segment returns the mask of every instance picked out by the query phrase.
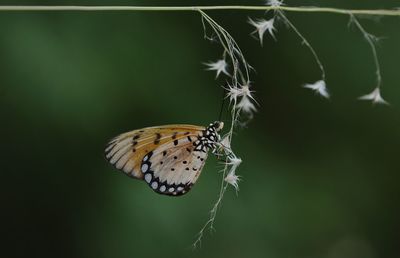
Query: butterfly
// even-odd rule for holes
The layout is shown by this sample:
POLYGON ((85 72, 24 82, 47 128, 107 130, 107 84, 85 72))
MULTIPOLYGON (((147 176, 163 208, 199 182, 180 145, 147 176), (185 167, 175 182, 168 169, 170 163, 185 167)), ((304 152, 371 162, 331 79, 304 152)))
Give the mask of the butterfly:
POLYGON ((218 148, 221 138, 219 134, 223 127, 223 122, 216 121, 207 127, 183 124, 179 124, 149 127, 121 134, 111 140, 105 148, 105 158, 116 168, 131 177, 143 180, 157 193, 172 196, 179 196, 188 193, 199 177, 206 160, 209 150, 215 152, 218 148))

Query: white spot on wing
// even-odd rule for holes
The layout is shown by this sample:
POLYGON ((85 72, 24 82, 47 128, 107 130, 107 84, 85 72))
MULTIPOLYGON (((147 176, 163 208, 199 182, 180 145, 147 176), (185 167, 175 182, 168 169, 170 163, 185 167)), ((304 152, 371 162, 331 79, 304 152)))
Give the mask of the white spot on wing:
POLYGON ((147 172, 148 168, 149 168, 148 164, 144 163, 143 165, 142 163, 141 170, 143 173, 147 172))
POLYGON ((152 179, 152 175, 150 173, 146 173, 148 174, 145 174, 145 181, 148 183, 150 183, 152 179))
POLYGON ((165 192, 166 188, 166 186, 164 185, 162 185, 159 190, 162 192, 165 192))
POLYGON ((151 185, 151 186, 153 189, 157 189, 158 185, 158 184, 155 180, 151 185))

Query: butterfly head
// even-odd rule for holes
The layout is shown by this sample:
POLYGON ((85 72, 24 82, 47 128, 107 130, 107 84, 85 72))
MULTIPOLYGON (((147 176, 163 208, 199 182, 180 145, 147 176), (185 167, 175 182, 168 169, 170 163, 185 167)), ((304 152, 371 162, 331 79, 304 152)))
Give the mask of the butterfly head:
POLYGON ((214 123, 210 124, 210 127, 213 127, 216 132, 218 132, 222 130, 224 125, 224 123, 220 121, 215 121, 214 123))

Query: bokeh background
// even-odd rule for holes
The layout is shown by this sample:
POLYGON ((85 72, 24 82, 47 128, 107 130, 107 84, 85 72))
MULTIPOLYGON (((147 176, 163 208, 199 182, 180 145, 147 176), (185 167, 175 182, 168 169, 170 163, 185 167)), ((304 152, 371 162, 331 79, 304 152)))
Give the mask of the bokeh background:
MULTIPOLYGON (((234 151, 244 160, 238 172, 243 178, 238 196, 232 188, 228 190, 216 220, 216 232, 206 233, 200 249, 190 249, 196 234, 208 218, 209 212, 218 195, 222 167, 214 157, 210 157, 199 181, 190 193, 180 198, 171 198, 155 194, 145 183, 130 179, 112 168, 103 158, 103 148, 108 139, 122 132, 147 126, 174 123, 206 124, 217 119, 221 102, 221 87, 226 81, 215 79, 215 73, 206 72, 202 63, 219 59, 222 53, 220 46, 204 40, 200 16, 192 12, 102 12, 88 13, 70 12, 0 13, 0 147, 2 257, 191 257, 352 258, 399 257, 400 222, 399 202, 400 90, 399 84, 400 50, 399 18, 359 19, 368 31, 382 38, 377 49, 382 67, 383 83, 382 94, 391 106, 375 106, 368 102, 356 101, 356 97, 371 92, 375 85, 375 69, 369 46, 357 29, 347 26, 348 16, 324 14, 287 13, 288 17, 309 40, 317 51, 327 71, 327 82, 333 98, 328 102, 299 86, 320 79, 319 71, 311 55, 292 31, 278 24, 277 42, 267 37, 262 48, 249 34, 253 29, 246 21, 248 16, 255 18, 273 15, 252 11, 211 11, 207 13, 230 31, 257 72, 252 75, 259 111, 246 129, 238 130, 233 142, 234 151)), ((0 1, 2 5, 11 4, 174 5, 263 4, 257 1, 0 1)), ((398 1, 337 0, 328 2, 327 1, 286 1, 290 5, 318 5, 348 8, 393 8, 399 6, 398 1)), ((225 122, 230 117, 224 112, 225 122)))

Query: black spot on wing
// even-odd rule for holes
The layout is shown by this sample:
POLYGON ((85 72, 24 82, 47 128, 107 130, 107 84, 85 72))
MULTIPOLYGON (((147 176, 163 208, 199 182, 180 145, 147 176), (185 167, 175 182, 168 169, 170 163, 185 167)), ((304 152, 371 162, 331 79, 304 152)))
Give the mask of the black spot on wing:
POLYGON ((160 143, 161 135, 162 134, 158 133, 156 135, 156 139, 154 140, 154 144, 156 144, 156 145, 160 143))

